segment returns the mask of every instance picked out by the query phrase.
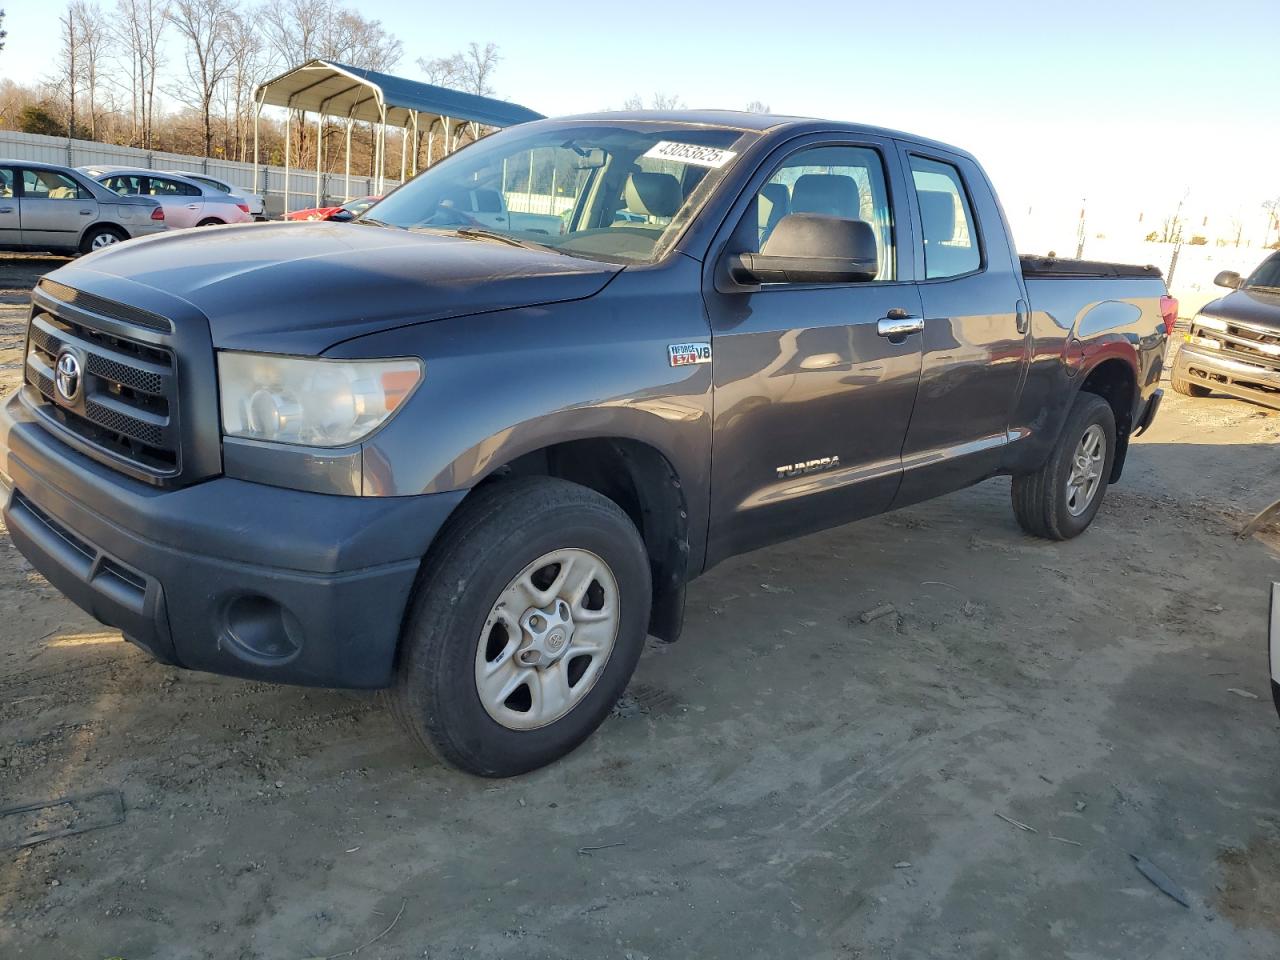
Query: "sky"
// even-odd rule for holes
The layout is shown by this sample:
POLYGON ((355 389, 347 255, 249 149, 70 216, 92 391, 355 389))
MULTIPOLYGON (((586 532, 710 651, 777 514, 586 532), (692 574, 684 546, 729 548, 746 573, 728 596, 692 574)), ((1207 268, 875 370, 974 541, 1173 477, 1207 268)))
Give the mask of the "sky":
MULTIPOLYGON (((1047 227, 1072 236, 1083 200, 1091 229, 1133 229, 1139 215, 1154 227, 1184 199, 1189 220, 1238 218, 1259 234, 1266 219, 1260 203, 1280 196, 1280 9, 1275 0, 1074 1, 1068 5, 999 0, 886 2, 812 0, 793 4, 747 0, 719 4, 660 1, 602 4, 492 0, 477 4, 358 0, 361 14, 382 20, 404 44, 405 56, 395 73, 421 79, 415 60, 449 54, 472 41, 497 43, 503 58, 494 80, 498 95, 552 116, 619 107, 632 95, 677 94, 690 107, 741 108, 758 99, 776 112, 877 124, 937 139, 971 150, 989 171, 1017 232, 1047 227)), ((8 45, 0 57, 0 74, 28 83, 48 72, 50 1, 2 0, 7 10, 8 45)))

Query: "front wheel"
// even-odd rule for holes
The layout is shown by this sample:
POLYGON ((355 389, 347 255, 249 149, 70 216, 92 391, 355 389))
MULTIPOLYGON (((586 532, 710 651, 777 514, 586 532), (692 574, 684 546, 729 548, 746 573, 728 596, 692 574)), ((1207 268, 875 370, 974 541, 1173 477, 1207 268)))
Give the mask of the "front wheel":
POLYGON ((572 751, 598 727, 624 690, 642 651, 651 601, 650 571, 645 547, 633 523, 614 502, 587 488, 558 479, 531 478, 500 482, 474 493, 441 533, 438 544, 427 557, 405 630, 395 684, 386 697, 393 713, 409 735, 449 764, 486 777, 510 776, 538 768, 572 751))
POLYGON ((1044 466, 1036 473, 1013 477, 1012 500, 1016 519, 1026 532, 1045 539, 1064 540, 1080 535, 1090 525, 1099 510, 1107 488, 1116 449, 1116 430, 1114 414, 1106 400, 1094 394, 1082 393, 1075 398, 1058 443, 1044 466))
POLYGON ((1195 398, 1204 398, 1210 396, 1212 392, 1211 388, 1194 382, 1179 374, 1175 367, 1170 377, 1170 382, 1173 390, 1182 395, 1195 398))

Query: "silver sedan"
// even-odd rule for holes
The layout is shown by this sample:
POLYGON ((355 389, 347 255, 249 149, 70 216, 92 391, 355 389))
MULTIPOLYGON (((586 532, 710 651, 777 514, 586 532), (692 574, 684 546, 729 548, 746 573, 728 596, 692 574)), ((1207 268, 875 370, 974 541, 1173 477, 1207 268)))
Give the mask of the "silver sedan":
POLYGON ((124 197, 117 195, 75 170, 57 165, 25 161, 0 159, 0 248, 7 249, 90 252, 131 238, 155 233, 166 229, 165 212, 156 201, 146 197, 124 197))
POLYGON ((162 205, 169 228, 176 228, 252 222, 253 218, 245 200, 222 192, 212 187, 181 175, 139 168, 112 168, 91 166, 78 168, 118 195, 151 197, 162 205))

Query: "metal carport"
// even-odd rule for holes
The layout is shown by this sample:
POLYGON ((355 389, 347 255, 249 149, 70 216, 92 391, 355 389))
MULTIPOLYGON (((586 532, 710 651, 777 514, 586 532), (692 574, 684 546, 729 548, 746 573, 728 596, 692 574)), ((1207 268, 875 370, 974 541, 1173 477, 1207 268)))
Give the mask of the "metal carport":
POLYGON ((386 176, 386 131, 389 124, 402 128, 401 181, 417 172, 417 145, 421 123, 426 120, 428 140, 427 155, 429 163, 437 122, 441 127, 446 155, 453 150, 457 131, 466 124, 501 128, 540 118, 541 114, 519 105, 323 59, 314 59, 261 84, 255 92, 254 135, 255 184, 259 167, 259 121, 264 105, 285 107, 284 203, 286 213, 289 208, 290 136, 293 111, 317 114, 315 203, 320 204, 324 125, 325 117, 346 120, 345 195, 350 200, 351 135, 355 121, 378 124, 374 147, 374 174, 379 192, 383 192, 386 176), (407 153, 410 137, 415 145, 411 164, 407 153))

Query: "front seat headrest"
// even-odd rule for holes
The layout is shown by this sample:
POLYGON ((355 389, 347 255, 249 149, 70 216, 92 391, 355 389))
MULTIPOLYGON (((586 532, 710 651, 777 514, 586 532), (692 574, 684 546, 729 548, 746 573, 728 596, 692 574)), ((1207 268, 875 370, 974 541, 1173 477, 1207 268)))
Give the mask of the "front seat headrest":
POLYGON ((851 176, 838 174, 802 174, 791 189, 791 213, 813 213, 850 219, 859 219, 860 199, 857 184, 851 176))
POLYGON ((948 242, 954 239, 956 221, 954 196, 950 192, 942 191, 918 190, 917 195, 919 200, 924 239, 926 243, 948 242))
POLYGON ((684 201, 679 179, 670 173, 636 171, 630 175, 626 184, 625 197, 627 208, 630 212, 653 217, 670 218, 675 216, 684 201))

